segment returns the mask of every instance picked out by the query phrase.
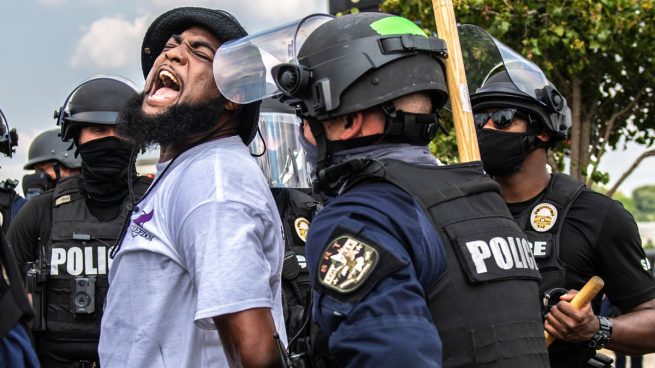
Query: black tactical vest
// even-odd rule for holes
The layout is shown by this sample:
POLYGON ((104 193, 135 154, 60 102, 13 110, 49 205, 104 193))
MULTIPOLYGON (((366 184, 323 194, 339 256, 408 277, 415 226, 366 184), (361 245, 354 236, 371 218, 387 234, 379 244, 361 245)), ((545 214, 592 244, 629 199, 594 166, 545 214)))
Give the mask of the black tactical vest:
POLYGON ((561 174, 553 174, 550 184, 543 196, 521 213, 517 220, 520 226, 526 234, 533 247, 533 254, 538 263, 542 278, 540 289, 540 295, 553 288, 564 288, 565 282, 565 268, 559 257, 560 251, 560 236, 563 224, 570 207, 583 190, 584 185, 569 176, 561 174))
POLYGON ((437 167, 421 167, 394 160, 383 160, 372 163, 346 187, 350 187, 360 181, 383 180, 394 184, 414 197, 430 217, 442 240, 447 260, 447 271, 428 289, 426 296, 433 320, 443 343, 443 367, 521 368, 549 367, 545 344, 538 291, 539 273, 527 239, 515 223, 500 195, 498 185, 484 173, 480 162, 437 167))
MULTIPOLYGON (((59 182, 53 192, 52 217, 49 239, 45 248, 45 256, 50 268, 46 288, 47 306, 45 335, 49 340, 70 341, 98 341, 100 332, 100 322, 105 298, 108 287, 108 274, 110 263, 109 251, 119 236, 131 209, 131 205, 129 195, 125 200, 117 217, 109 221, 101 222, 88 209, 80 177, 72 177, 59 182)), ((134 188, 135 201, 139 199, 147 190, 149 179, 137 181, 134 188)))
POLYGON ((319 208, 320 202, 311 195, 311 189, 288 188, 271 188, 283 225, 285 242, 285 253, 282 276, 282 300, 285 323, 288 340, 298 335, 295 340, 289 342, 294 346, 287 346, 290 352, 298 353, 304 349, 305 340, 309 333, 307 317, 309 318, 310 293, 311 289, 305 255, 305 242, 309 226, 319 208))

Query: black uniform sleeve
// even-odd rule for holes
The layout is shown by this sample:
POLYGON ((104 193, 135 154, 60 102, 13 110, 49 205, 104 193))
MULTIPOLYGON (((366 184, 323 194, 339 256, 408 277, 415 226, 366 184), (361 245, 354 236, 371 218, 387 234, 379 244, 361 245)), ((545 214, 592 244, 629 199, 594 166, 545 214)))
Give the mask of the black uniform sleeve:
POLYGON ((655 298, 655 279, 644 252, 637 226, 632 215, 618 202, 602 196, 604 200, 611 202, 607 207, 607 212, 602 225, 599 230, 597 244, 594 255, 599 273, 605 282, 605 293, 613 304, 621 308, 629 308, 655 298))
POLYGON ((7 234, 7 240, 14 253, 21 275, 24 280, 28 267, 27 263, 36 261, 38 258, 39 241, 40 235, 43 231, 42 227, 45 226, 49 227, 51 223, 51 209, 52 193, 45 193, 30 200, 21 209, 12 223, 7 234))

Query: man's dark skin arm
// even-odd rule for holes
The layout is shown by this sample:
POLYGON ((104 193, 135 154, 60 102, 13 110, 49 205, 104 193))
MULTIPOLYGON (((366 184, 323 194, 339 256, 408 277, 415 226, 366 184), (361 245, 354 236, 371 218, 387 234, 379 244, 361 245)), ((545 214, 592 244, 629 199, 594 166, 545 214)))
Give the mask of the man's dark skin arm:
MULTIPOLYGON (((621 310, 622 314, 614 318, 610 318, 612 325, 612 336, 607 348, 628 355, 635 355, 655 352, 655 298, 631 308, 621 310)), ((546 316, 545 328, 551 335, 560 340, 570 342, 588 342, 599 328, 599 322, 589 304, 578 310, 569 303, 578 292, 572 289, 568 294, 561 297, 561 301, 551 309, 550 313, 546 316)))
POLYGON ((254 308, 239 312, 220 316, 213 318, 218 330, 228 362, 231 367, 257 368, 262 367, 283 367, 274 336, 275 331, 275 325, 269 308, 254 308))

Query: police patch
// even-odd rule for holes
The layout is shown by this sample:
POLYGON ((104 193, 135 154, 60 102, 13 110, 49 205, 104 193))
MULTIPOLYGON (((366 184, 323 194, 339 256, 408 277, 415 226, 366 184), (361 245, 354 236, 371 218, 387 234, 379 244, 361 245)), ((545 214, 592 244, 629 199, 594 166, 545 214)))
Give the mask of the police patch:
POLYGON ((557 219, 558 213, 557 209, 552 204, 548 203, 540 203, 535 207, 531 213, 530 218, 530 222, 534 230, 538 232, 545 232, 551 229, 555 224, 557 219))
POLYGON ((323 252, 321 259, 318 265, 318 277, 319 283, 328 288, 343 294, 356 290, 365 282, 377 265, 379 258, 379 253, 375 248, 349 235, 344 235, 333 239, 323 252))
POLYGON ((303 217, 299 217, 295 220, 294 225, 295 229, 298 236, 303 242, 306 242, 306 239, 309 227, 309 221, 303 217))
POLYGON ((67 194, 68 195, 63 195, 59 197, 55 200, 55 207, 66 203, 71 202, 71 195, 67 194))

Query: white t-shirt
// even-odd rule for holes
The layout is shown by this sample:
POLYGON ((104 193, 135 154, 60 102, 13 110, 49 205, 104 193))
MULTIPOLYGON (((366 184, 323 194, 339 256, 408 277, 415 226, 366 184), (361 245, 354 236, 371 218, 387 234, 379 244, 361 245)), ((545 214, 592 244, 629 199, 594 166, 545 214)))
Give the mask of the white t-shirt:
POLYGON ((274 200, 261 171, 240 138, 235 136, 205 143, 185 151, 164 171, 166 165, 158 164, 157 181, 133 214, 119 251, 112 263, 109 275, 110 286, 103 318, 99 349, 102 368, 147 367, 228 367, 213 317, 257 307, 270 308, 279 334, 286 343, 281 298, 281 274, 284 250, 281 223, 274 200))

